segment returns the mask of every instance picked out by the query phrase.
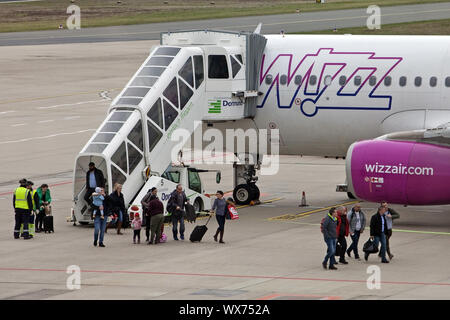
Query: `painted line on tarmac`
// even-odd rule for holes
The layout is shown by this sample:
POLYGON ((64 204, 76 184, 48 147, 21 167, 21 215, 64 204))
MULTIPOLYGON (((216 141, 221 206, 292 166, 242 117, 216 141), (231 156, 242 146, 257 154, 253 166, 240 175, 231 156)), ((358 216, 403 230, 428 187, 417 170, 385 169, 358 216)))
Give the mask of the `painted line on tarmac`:
POLYGON ((35 109, 53 109, 63 107, 74 106, 78 106, 86 104, 96 103, 103 102, 108 102, 109 104, 109 100, 101 99, 100 100, 96 100, 84 101, 73 103, 61 104, 49 106, 42 107, 38 107, 35 109))
POLYGON ((11 110, 8 111, 4 111, 0 112, 0 115, 9 113, 13 113, 17 111, 11 110))
MULTIPOLYGON (((252 279, 286 280, 305 281, 339 282, 348 283, 367 283, 366 279, 361 280, 357 279, 344 279, 322 278, 289 277, 285 276, 250 275, 224 274, 193 273, 168 272, 146 271, 109 270, 81 270, 80 273, 90 273, 113 274, 125 274, 148 275, 155 275, 159 276, 163 275, 172 276, 199 277, 231 278, 252 279)), ((424 282, 391 281, 381 281, 381 284, 404 285, 413 285, 436 286, 450 287, 450 283, 424 282)), ((51 269, 29 268, 15 268, 1 267, 0 271, 15 271, 38 272, 61 272, 66 273, 67 269, 51 269)))
POLYGON ((310 215, 316 213, 328 210, 333 207, 345 206, 355 204, 361 202, 358 200, 354 200, 356 201, 351 201, 333 205, 326 207, 322 207, 318 209, 308 211, 299 213, 291 214, 286 214, 274 217, 269 218, 266 220, 270 221, 289 220, 299 219, 310 215))
MULTIPOLYGON (((422 234, 439 235, 443 235, 450 236, 450 232, 441 232, 427 231, 417 230, 397 229, 392 229, 393 232, 413 233, 422 234)), ((285 220, 284 223, 288 223, 302 225, 316 226, 320 226, 320 223, 306 223, 298 222, 290 220, 285 220)), ((367 228, 370 230, 370 227, 367 228)))
POLYGON ((94 131, 97 129, 85 129, 87 130, 82 130, 71 132, 64 132, 50 135, 38 137, 34 137, 21 139, 17 140, 1 141, 0 140, 0 145, 5 144, 10 144, 15 143, 26 142, 36 140, 40 140, 47 139, 60 136, 77 134, 84 133, 92 131, 94 131))

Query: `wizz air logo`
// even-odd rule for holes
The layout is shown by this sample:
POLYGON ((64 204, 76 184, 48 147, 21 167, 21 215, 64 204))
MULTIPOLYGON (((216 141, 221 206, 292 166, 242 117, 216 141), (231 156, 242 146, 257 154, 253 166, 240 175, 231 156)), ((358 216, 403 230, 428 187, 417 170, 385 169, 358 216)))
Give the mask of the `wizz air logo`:
POLYGON ((332 48, 321 48, 314 54, 306 54, 295 66, 293 54, 280 54, 273 59, 266 61, 266 55, 263 55, 259 79, 261 90, 264 90, 263 83, 266 76, 270 75, 274 78, 269 85, 261 103, 258 107, 262 108, 266 103, 277 104, 279 108, 290 108, 294 105, 299 106, 302 113, 309 117, 315 116, 320 109, 383 110, 390 110, 392 103, 392 95, 377 94, 377 90, 380 85, 389 74, 404 58, 398 57, 377 57, 374 52, 337 52, 332 48), (295 91, 292 96, 293 86, 295 86, 295 91))

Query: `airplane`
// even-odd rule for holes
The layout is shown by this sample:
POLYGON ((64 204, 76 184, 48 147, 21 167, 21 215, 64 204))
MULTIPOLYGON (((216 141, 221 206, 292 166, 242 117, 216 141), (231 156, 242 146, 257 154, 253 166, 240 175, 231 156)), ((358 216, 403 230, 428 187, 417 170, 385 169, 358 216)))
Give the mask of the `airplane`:
MULTIPOLYGON (((111 104, 106 118, 76 158, 74 173, 74 210, 80 220, 86 207, 84 200, 84 178, 88 163, 92 161, 105 173, 107 189, 111 191, 115 183, 122 183, 126 204, 138 203, 152 183, 147 183, 150 176, 162 177, 173 161, 173 150, 183 146, 172 138, 180 128, 193 137, 198 130, 217 129, 225 135, 226 129, 247 130, 279 130, 273 138, 278 141, 279 154, 339 157, 345 158, 347 179, 344 190, 352 197, 372 202, 384 201, 407 205, 433 205, 450 203, 450 191, 446 188, 450 172, 449 160, 450 114, 448 103, 450 95, 450 66, 446 63, 450 57, 450 37, 446 36, 267 35, 258 33, 205 30, 191 30, 162 33, 160 45, 153 47, 144 62, 111 104)), ((238 152, 225 146, 223 151, 235 153, 237 160, 233 162, 234 182, 233 196, 238 204, 247 204, 260 198, 260 191, 256 185, 265 154, 258 151, 238 152)))

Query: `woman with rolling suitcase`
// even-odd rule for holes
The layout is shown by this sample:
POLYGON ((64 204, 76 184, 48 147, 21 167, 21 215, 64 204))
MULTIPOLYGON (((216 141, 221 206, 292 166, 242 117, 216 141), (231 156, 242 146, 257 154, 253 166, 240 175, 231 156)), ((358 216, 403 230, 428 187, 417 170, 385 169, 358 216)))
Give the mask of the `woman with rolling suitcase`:
POLYGON ((217 243, 218 239, 217 238, 220 233, 220 238, 219 243, 225 243, 223 240, 225 222, 226 218, 227 208, 227 203, 225 199, 224 200, 224 195, 223 191, 219 190, 218 190, 216 194, 216 198, 217 197, 214 201, 212 208, 211 213, 215 212, 217 223, 218 221, 218 228, 215 235, 214 234, 214 239, 217 243))

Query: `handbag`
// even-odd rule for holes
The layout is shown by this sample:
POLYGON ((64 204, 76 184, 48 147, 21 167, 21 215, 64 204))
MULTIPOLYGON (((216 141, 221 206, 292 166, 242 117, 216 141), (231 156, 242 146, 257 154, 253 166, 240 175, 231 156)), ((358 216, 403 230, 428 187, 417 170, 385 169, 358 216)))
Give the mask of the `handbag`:
POLYGON ((239 219, 239 216, 237 211, 235 207, 231 205, 229 205, 228 208, 228 214, 229 214, 231 219, 234 220, 239 219))
POLYGON ((342 251, 342 247, 340 243, 337 243, 336 245, 335 256, 340 256, 342 251))
POLYGON ((378 251, 378 246, 376 246, 374 241, 369 238, 369 240, 365 243, 363 247, 363 251, 366 253, 377 253, 378 251))

